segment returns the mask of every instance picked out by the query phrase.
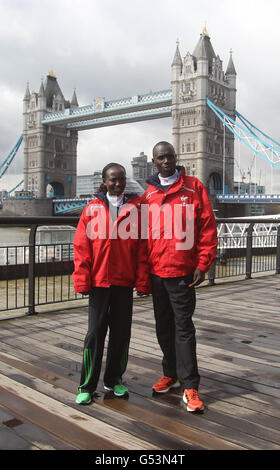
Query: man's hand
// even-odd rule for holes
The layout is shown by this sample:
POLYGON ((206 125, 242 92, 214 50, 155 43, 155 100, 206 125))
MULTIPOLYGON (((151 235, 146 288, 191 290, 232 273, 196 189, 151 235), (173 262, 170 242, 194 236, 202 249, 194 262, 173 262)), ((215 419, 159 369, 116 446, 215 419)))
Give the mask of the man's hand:
POLYGON ((193 281, 190 285, 189 283, 189 287, 196 286, 197 286, 202 283, 205 279, 205 273, 202 271, 198 269, 197 268, 194 272, 193 281))

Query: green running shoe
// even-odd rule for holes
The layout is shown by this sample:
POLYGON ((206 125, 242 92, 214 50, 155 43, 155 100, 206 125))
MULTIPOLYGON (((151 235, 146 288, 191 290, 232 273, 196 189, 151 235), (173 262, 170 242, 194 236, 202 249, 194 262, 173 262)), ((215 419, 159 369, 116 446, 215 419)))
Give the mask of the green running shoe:
POLYGON ((77 403, 81 405, 86 405, 91 403, 92 401, 92 395, 90 393, 86 392, 79 392, 76 398, 76 403, 77 403))
POLYGON ((126 387, 122 384, 116 384, 114 387, 113 392, 114 390, 114 395, 118 397, 124 396, 124 395, 128 394, 128 390, 127 387, 126 387))

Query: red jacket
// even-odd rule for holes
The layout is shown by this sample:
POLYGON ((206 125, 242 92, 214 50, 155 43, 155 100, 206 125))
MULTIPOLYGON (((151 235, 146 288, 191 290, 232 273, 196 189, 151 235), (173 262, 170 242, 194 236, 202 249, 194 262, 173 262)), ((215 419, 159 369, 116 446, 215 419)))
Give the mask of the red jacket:
POLYGON ((217 239, 217 227, 212 208, 206 188, 197 178, 185 175, 184 167, 176 167, 179 171, 179 178, 165 192, 161 187, 157 173, 147 180, 150 185, 141 198, 141 204, 149 204, 148 256, 150 267, 150 272, 161 277, 178 277, 193 274, 196 268, 206 273, 216 257, 217 239), (162 210, 159 216, 157 212, 160 206, 162 210), (152 217, 158 221, 152 223, 152 217), (153 214, 152 208, 155 208, 155 213, 153 214))
POLYGON ((141 240, 138 233, 140 229, 139 217, 140 209, 139 196, 133 195, 125 199, 125 205, 121 207, 117 220, 113 222, 109 209, 107 198, 101 193, 85 207, 79 221, 73 243, 74 249, 74 271, 72 275, 75 292, 85 292, 90 290, 92 286, 101 287, 109 287, 113 285, 132 287, 136 286, 137 290, 146 293, 150 293, 150 285, 147 258, 147 240, 141 240), (111 224, 111 235, 109 235, 110 225, 111 224))

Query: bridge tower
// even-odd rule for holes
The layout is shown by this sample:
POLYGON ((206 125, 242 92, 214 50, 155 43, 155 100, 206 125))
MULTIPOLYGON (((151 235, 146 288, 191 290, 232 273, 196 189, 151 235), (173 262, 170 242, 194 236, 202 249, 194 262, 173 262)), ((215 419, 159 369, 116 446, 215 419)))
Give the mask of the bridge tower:
POLYGON ((211 190, 227 190, 233 193, 234 169, 234 137, 223 125, 206 104, 207 97, 216 104, 228 115, 233 119, 236 101, 236 73, 231 52, 226 72, 224 73, 222 60, 215 53, 211 43, 209 35, 205 27, 195 48, 193 54, 187 53, 182 61, 178 41, 172 65, 172 113, 174 146, 178 156, 178 162, 184 165, 186 169, 186 173, 197 177, 211 190))
POLYGON ((75 90, 71 102, 65 100, 54 73, 50 71, 46 78, 45 83, 41 83, 39 93, 34 92, 30 93, 28 84, 23 101, 23 127, 24 149, 24 191, 32 191, 33 196, 41 198, 45 198, 49 196, 64 197, 75 197, 76 193, 76 177, 77 143, 78 138, 77 131, 73 130, 67 130, 65 127, 56 125, 42 125, 41 122, 45 113, 59 111, 69 108, 78 107, 78 103, 75 90))

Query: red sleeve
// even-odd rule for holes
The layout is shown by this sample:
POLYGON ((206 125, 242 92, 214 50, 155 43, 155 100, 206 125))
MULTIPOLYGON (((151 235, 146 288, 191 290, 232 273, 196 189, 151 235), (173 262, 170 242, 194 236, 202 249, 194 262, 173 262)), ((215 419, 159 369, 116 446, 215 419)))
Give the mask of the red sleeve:
POLYGON ((90 240, 87 235, 86 228, 86 219, 85 215, 87 207, 85 208, 80 218, 75 235, 73 243, 74 253, 74 271, 72 275, 72 280, 73 278, 75 292, 85 292, 91 290, 91 277, 92 255, 92 248, 90 240))
POLYGON ((142 292, 146 294, 150 294, 151 292, 150 272, 149 267, 147 249, 148 248, 147 239, 141 236, 142 234, 141 228, 142 222, 141 217, 143 216, 141 210, 141 206, 144 202, 144 194, 140 198, 139 195, 137 199, 138 215, 139 219, 138 220, 138 239, 137 256, 136 279, 136 289, 138 292, 142 292))
POLYGON ((138 292, 142 292, 146 294, 151 294, 151 285, 149 271, 149 266, 147 252, 147 240, 143 239, 139 239, 137 256, 137 260, 136 283, 136 288, 138 292))
POLYGON ((211 265, 216 258, 217 244, 218 244, 217 235, 217 226, 212 207, 205 186, 201 184, 200 190, 201 194, 201 204, 200 215, 198 221, 198 235, 197 248, 198 258, 197 269, 198 269, 204 272, 208 271, 211 265))

